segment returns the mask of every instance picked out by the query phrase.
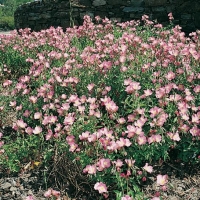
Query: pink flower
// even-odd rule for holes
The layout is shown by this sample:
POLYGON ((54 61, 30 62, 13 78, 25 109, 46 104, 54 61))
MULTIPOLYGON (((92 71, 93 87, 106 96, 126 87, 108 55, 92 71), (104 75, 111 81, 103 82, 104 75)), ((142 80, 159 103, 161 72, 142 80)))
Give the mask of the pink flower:
POLYGON ((140 83, 138 82, 132 82, 126 87, 125 91, 129 94, 131 94, 136 91, 141 89, 140 83))
POLYGON ((116 167, 122 167, 123 163, 119 158, 117 161, 113 161, 113 165, 114 163, 116 167))
POLYGON ((107 193, 108 192, 107 189, 106 184, 102 183, 103 182, 98 182, 94 185, 94 189, 99 191, 100 195, 102 193, 107 193))
POLYGON ((9 106, 14 107, 16 106, 16 101, 11 101, 9 105, 9 106))
POLYGON ((18 127, 23 129, 26 128, 27 124, 21 119, 22 120, 17 120, 16 124, 18 127))
POLYGON ((193 135, 191 136, 199 136, 200 134, 200 129, 198 127, 194 126, 193 128, 188 131, 193 135))
POLYGON ((126 195, 122 197, 121 200, 133 200, 133 198, 128 195, 126 195))
POLYGON ((132 167, 134 165, 135 161, 136 160, 129 159, 125 159, 126 164, 127 162, 128 167, 132 167))
POLYGON ((95 142, 97 140, 97 136, 94 132, 92 135, 89 135, 88 140, 90 142, 95 142))
POLYGON ((52 193, 52 189, 48 189, 44 194, 44 196, 48 198, 52 196, 51 191, 52 193))
POLYGON ((84 173, 92 174, 96 174, 96 166, 94 165, 87 165, 83 170, 84 173))
POLYGON ((40 126, 36 126, 34 130, 33 128, 33 133, 36 134, 40 134, 42 132, 42 128, 40 126))
POLYGON ((180 137, 178 133, 179 132, 174 133, 168 132, 167 134, 172 140, 176 141, 180 141, 180 137))
POLYGON ((106 168, 109 168, 111 165, 110 159, 107 159, 103 158, 99 160, 97 164, 98 168, 97 167, 98 171, 102 171, 106 168))
POLYGON ((200 85, 198 85, 194 87, 193 91, 196 93, 200 93, 200 85))
POLYGON ((69 116, 66 116, 63 123, 65 124, 63 125, 73 125, 73 124, 75 120, 76 119, 72 116, 68 115, 69 116))
POLYGON ((164 185, 168 182, 167 178, 168 180, 168 176, 166 175, 157 175, 157 184, 162 186, 164 185))
POLYGON ((53 196, 57 197, 57 199, 60 195, 60 192, 55 190, 52 190, 51 192, 53 196))
POLYGON ((72 135, 70 135, 66 137, 66 140, 69 145, 70 145, 70 144, 75 142, 75 137, 72 135))
POLYGON ((126 55, 124 55, 122 54, 119 59, 119 60, 121 63, 125 63, 126 59, 126 55))
POLYGON ((161 135, 153 135, 155 143, 156 142, 160 142, 162 139, 161 135))
POLYGON ((150 200, 160 200, 160 198, 158 197, 154 197, 150 200))
POLYGON ((94 88, 95 85, 96 84, 92 83, 87 86, 87 87, 89 91, 92 91, 93 87, 94 88))
POLYGON ((27 127, 25 130, 25 132, 29 134, 30 135, 33 133, 33 129, 31 127, 27 127))
POLYGON ((118 108, 118 106, 112 101, 108 101, 110 102, 106 102, 105 105, 106 109, 109 113, 113 113, 117 112, 118 108))
POLYGON ((133 122, 134 121, 136 117, 135 114, 131 114, 129 115, 128 116, 128 122, 133 122))
POLYGON ((153 172, 153 167, 148 165, 148 164, 147 162, 143 168, 148 172, 151 173, 153 172))
POLYGON ((148 89, 146 90, 144 90, 144 94, 146 97, 151 95, 152 93, 152 91, 148 89))
POLYGON ((147 140, 148 139, 144 136, 139 136, 137 139, 137 141, 139 145, 143 145, 146 144, 147 140))
POLYGON ((117 122, 120 124, 124 124, 126 122, 125 118, 122 117, 122 118, 117 119, 117 122))
MULTIPOLYGON (((171 12, 168 14, 169 20, 173 20, 174 19, 172 13, 171 12)), ((156 200, 155 198, 154 200, 156 200)))
POLYGON ((192 122, 195 124, 200 124, 200 116, 196 115, 198 114, 193 114, 192 117, 192 122))
POLYGON ((75 143, 70 143, 70 146, 69 151, 72 152, 73 152, 78 149, 78 145, 75 143))
POLYGON ((35 199, 32 195, 28 195, 30 196, 27 196, 25 200, 34 200, 35 199))
POLYGON ((141 127, 146 123, 147 119, 148 118, 144 118, 142 115, 134 124, 135 126, 140 127, 141 127))
POLYGON ((10 80, 6 80, 5 82, 4 80, 3 87, 4 87, 8 86, 12 84, 12 81, 10 80))
POLYGON ((82 140, 87 140, 90 134, 90 132, 89 131, 85 131, 87 132, 83 132, 80 136, 79 134, 79 139, 82 140))
POLYGON ((136 134, 136 130, 139 130, 135 128, 137 127, 130 125, 127 126, 127 131, 126 132, 128 133, 127 137, 130 138, 131 138, 136 134))
POLYGON ((40 119, 42 116, 43 115, 39 112, 36 112, 34 115, 34 119, 40 119))
POLYGON ((25 110, 25 112, 23 114, 24 117, 29 117, 31 113, 29 110, 25 110))
POLYGON ((165 87, 164 89, 163 87, 156 90, 156 98, 160 99, 160 98, 164 97, 164 96, 166 93, 165 87))
POLYGON ((37 97, 35 96, 30 96, 29 99, 31 103, 36 103, 37 101, 37 97))
POLYGON ((125 139, 121 137, 120 139, 116 141, 116 144, 121 148, 125 146, 125 139))
POLYGON ((150 117, 153 118, 159 114, 162 110, 162 109, 156 106, 152 108, 148 111, 151 113, 150 117))
POLYGON ((0 141, 0 149, 4 144, 4 142, 2 141, 0 141))

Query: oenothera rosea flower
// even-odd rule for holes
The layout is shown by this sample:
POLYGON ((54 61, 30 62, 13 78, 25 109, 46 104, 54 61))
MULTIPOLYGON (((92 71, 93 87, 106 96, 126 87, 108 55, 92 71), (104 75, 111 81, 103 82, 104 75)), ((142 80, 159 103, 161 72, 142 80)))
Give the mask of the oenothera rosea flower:
POLYGON ((3 134, 4 133, 0 132, 0 140, 2 138, 3 134))
POLYGON ((52 189, 50 187, 44 194, 44 196, 48 198, 54 196, 57 198, 60 196, 60 192, 52 189))
POLYGON ((105 102, 105 106, 107 111, 110 113, 114 113, 118 110, 118 106, 113 102, 115 101, 108 101, 110 102, 105 102))
POLYGON ((17 120, 16 124, 18 127, 23 129, 26 128, 27 124, 21 119, 19 120, 17 120))
POLYGON ((87 132, 83 132, 80 136, 79 134, 79 139, 82 140, 87 140, 90 134, 90 132, 89 131, 85 131, 87 132))
POLYGON ((36 134, 40 134, 42 132, 42 128, 40 126, 36 126, 33 130, 33 133, 36 134))
POLYGON ((52 192, 51 194, 52 190, 53 189, 48 189, 44 194, 44 196, 48 198, 52 196, 52 192))
POLYGON ((33 129, 31 127, 27 127, 25 130, 26 133, 30 135, 33 133, 33 129))
POLYGON ((157 175, 157 185, 161 186, 165 185, 168 181, 168 176, 166 175, 157 175))
POLYGON ((35 104, 36 103, 38 98, 35 96, 30 96, 29 99, 31 103, 35 104))
POLYGON ((150 200, 160 200, 160 198, 158 197, 154 197, 150 200))
POLYGON ((137 139, 137 141, 139 145, 143 145, 146 144, 147 140, 146 136, 142 135, 144 136, 139 136, 137 139))
POLYGON ((27 196, 25 200, 35 200, 35 199, 32 195, 28 195, 30 196, 27 196))
POLYGON ((145 171, 149 172, 150 173, 154 172, 153 171, 153 167, 149 165, 148 164, 147 162, 144 167, 143 167, 145 171))
POLYGON ((116 141, 116 145, 117 144, 119 148, 126 147, 124 146, 128 147, 132 144, 129 139, 125 138, 127 139, 125 139, 121 137, 120 138, 120 139, 116 141))
POLYGON ((123 164, 122 160, 118 159, 117 160, 112 162, 114 164, 115 164, 116 167, 122 167, 123 165, 123 164))
POLYGON ((103 171, 105 169, 110 167, 111 166, 111 162, 110 159, 107 159, 104 158, 100 159, 97 163, 98 168, 97 166, 98 171, 103 171))
MULTIPOLYGON (((4 142, 2 141, 0 141, 0 149, 4 144, 4 142)), ((0 154, 1 154, 1 153, 0 152, 0 154)))
POLYGON ((42 113, 38 112, 37 112, 35 113, 34 114, 34 119, 40 119, 42 117, 42 113))
POLYGON ((107 192, 107 188, 106 184, 105 184, 101 182, 97 182, 94 186, 94 189, 99 191, 100 195, 102 193, 107 193, 108 191, 107 192))
POLYGON ((12 84, 12 81, 10 80, 6 80, 5 82, 4 80, 3 87, 4 87, 8 86, 12 84))
POLYGON ((130 159, 125 159, 126 164, 127 162, 128 167, 132 167, 134 165, 135 161, 136 160, 130 159))
POLYGON ((178 132, 175 133, 169 132, 167 134, 170 138, 171 139, 175 141, 180 141, 181 140, 178 132))
POLYGON ((94 174, 96 174, 96 168, 97 170, 96 165, 88 165, 83 169, 83 173, 94 174))
POLYGON ((122 197, 121 200, 133 200, 133 198, 128 195, 126 195, 122 197))
POLYGON ((89 91, 92 91, 93 87, 94 89, 95 84, 93 83, 92 83, 88 85, 87 88, 89 91))
POLYGON ((15 107, 17 102, 15 101, 11 101, 9 105, 11 107, 15 107))
POLYGON ((72 113, 71 113, 69 114, 65 117, 63 124, 64 122, 64 125, 72 125, 74 123, 75 119, 75 116, 74 118, 72 113))

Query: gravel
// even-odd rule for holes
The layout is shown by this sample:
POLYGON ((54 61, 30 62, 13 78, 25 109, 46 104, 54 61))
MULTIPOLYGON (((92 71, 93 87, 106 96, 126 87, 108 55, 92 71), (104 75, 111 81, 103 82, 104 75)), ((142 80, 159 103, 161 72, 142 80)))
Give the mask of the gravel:
POLYGON ((37 176, 33 176, 30 174, 26 174, 16 177, 4 177, 0 178, 0 200, 27 200, 25 199, 29 196, 32 196, 34 200, 45 200, 45 198, 43 195, 45 191, 41 186, 43 185, 43 181, 38 178, 37 176))

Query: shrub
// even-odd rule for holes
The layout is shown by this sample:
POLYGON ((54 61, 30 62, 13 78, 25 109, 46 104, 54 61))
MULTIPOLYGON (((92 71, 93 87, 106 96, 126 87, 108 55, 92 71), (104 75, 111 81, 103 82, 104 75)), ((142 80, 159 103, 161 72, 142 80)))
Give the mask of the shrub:
POLYGON ((14 23, 14 18, 10 16, 2 16, 0 19, 0 28, 4 30, 13 30, 15 28, 14 23))

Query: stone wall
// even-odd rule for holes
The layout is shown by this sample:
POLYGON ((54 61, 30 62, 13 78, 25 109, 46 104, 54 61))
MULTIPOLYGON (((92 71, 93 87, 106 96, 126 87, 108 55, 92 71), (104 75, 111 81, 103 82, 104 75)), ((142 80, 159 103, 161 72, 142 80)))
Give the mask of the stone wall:
POLYGON ((76 25, 81 25, 83 21, 83 16, 87 14, 92 17, 97 16, 104 18, 105 16, 110 19, 116 19, 122 22, 131 20, 136 19, 141 19, 142 14, 146 14, 150 16, 150 19, 157 19, 159 23, 167 24, 168 20, 168 13, 172 12, 175 19, 174 22, 182 26, 184 31, 188 33, 200 28, 200 0, 70 0, 40 0, 33 2, 24 4, 17 8, 14 15, 15 19, 15 26, 17 29, 30 27, 33 30, 38 31, 42 29, 46 29, 52 26, 56 27, 60 26, 64 29, 70 26, 72 21, 72 18, 76 25))

